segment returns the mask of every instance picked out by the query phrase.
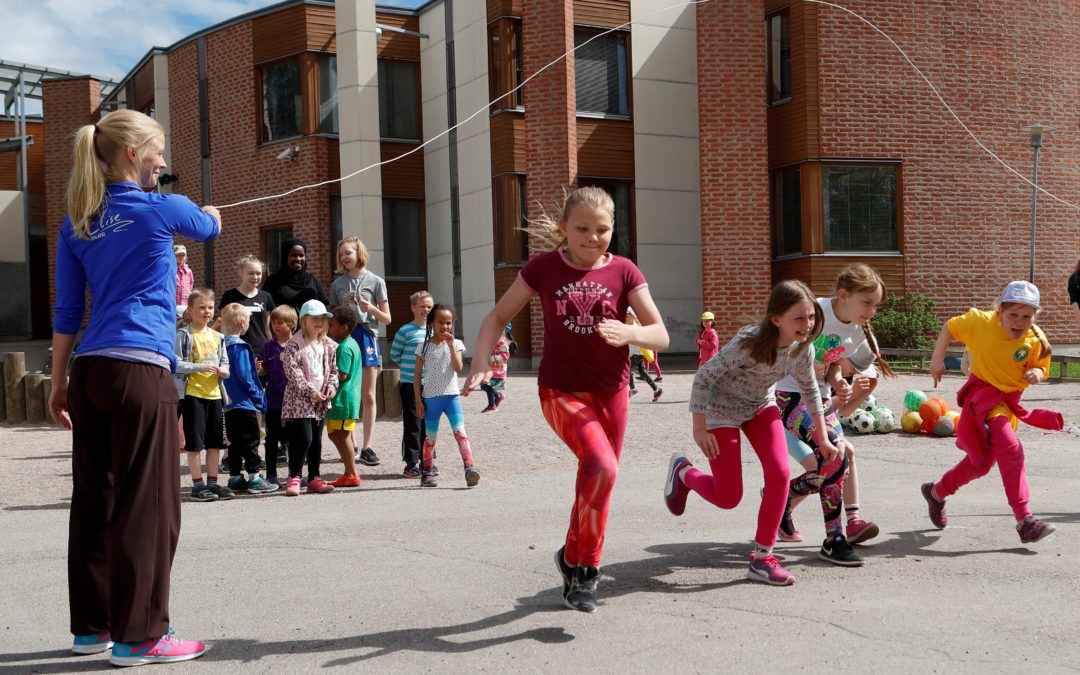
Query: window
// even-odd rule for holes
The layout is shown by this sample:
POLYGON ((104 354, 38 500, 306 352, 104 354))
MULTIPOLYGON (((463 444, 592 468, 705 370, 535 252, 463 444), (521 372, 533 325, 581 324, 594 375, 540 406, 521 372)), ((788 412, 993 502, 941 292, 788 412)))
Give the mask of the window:
POLYGON ((522 230, 527 224, 525 176, 521 174, 504 174, 493 177, 495 264, 519 264, 529 260, 528 235, 522 230))
POLYGON ((302 114, 300 64, 297 58, 268 65, 262 68, 263 121, 262 138, 264 142, 294 137, 301 135, 301 118, 302 114))
POLYGON ((402 199, 383 199, 383 226, 385 249, 386 277, 399 277, 424 278, 424 253, 421 222, 422 202, 418 200, 402 199))
POLYGON ((795 166, 774 171, 772 175, 772 228, 774 240, 774 255, 778 256, 802 253, 802 233, 800 180, 800 169, 795 166))
POLYGON ((416 62, 380 60, 378 64, 378 76, 380 119, 380 134, 383 139, 420 140, 418 96, 418 67, 416 62))
POLYGON ((508 94, 523 82, 523 60, 521 48, 521 23, 519 19, 503 17, 491 23, 489 27, 489 67, 491 75, 489 79, 489 88, 490 100, 494 101, 491 107, 492 111, 519 109, 523 106, 522 90, 518 90, 508 94))
POLYGON ((267 272, 265 276, 275 273, 280 267, 281 247, 284 241, 292 237, 292 230, 291 226, 285 226, 281 227, 274 227, 263 230, 263 256, 267 263, 267 272))
POLYGON ((334 134, 339 133, 338 99, 337 88, 336 56, 324 56, 319 56, 319 133, 334 134))
POLYGON ((767 18, 767 41, 768 49, 767 62, 768 84, 768 100, 770 104, 789 100, 792 96, 791 57, 789 21, 789 15, 786 10, 767 18))
POLYGON ((629 83, 627 61, 627 32, 608 33, 598 37, 595 31, 578 28, 575 32, 575 46, 582 46, 575 53, 577 112, 617 116, 629 116, 629 83))
POLYGON ((632 182, 583 177, 579 177, 578 183, 579 187, 591 186, 600 187, 612 196, 615 206, 615 215, 614 230, 608 250, 615 254, 632 259, 636 257, 634 249, 635 237, 632 196, 632 182))
POLYGON ((823 170, 824 194, 825 245, 826 251, 897 251, 897 166, 825 166, 823 170))

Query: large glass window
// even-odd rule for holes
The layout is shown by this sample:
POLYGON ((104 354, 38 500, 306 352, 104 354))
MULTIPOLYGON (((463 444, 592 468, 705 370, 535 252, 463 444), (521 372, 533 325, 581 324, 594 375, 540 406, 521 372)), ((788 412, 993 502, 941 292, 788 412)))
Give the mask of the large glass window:
POLYGON ((588 41, 598 35, 595 31, 578 28, 575 32, 575 45, 580 47, 575 53, 576 98, 578 112, 619 116, 629 116, 629 83, 627 59, 627 33, 621 31, 606 34, 588 41))
POLYGON ((420 140, 418 88, 418 63, 409 61, 401 61, 379 60, 378 65, 380 120, 380 134, 383 139, 420 140))
POLYGON ((320 56, 319 61, 319 133, 334 134, 339 133, 338 97, 337 88, 336 56, 320 56))
POLYGON ((523 104, 522 90, 512 91, 523 82, 523 60, 521 48, 521 19, 503 17, 489 24, 489 97, 494 102, 491 107, 492 111, 521 108, 523 104))
POLYGON ((383 225, 385 249, 386 276, 393 277, 424 278, 424 255, 421 218, 422 202, 418 200, 383 198, 383 225))
POLYGON ((503 174, 493 178, 495 260, 496 264, 517 264, 527 261, 529 257, 527 234, 523 231, 527 224, 526 202, 526 177, 521 174, 503 174))
POLYGON ((608 250, 615 254, 632 259, 636 257, 634 249, 635 241, 634 211, 632 198, 633 186, 632 182, 584 177, 579 177, 579 187, 593 186, 602 188, 613 198, 615 209, 614 231, 608 250))
POLYGON ((266 65, 262 69, 263 127, 262 136, 263 142, 295 137, 301 135, 301 121, 302 115, 300 66, 298 58, 266 65))
POLYGON ((802 237, 800 171, 799 167, 789 167, 772 172, 772 207, 771 211, 774 240, 774 254, 778 256, 802 253, 802 237))
POLYGON ((792 94, 790 30, 789 15, 787 10, 773 15, 767 18, 767 41, 768 49, 767 62, 768 84, 768 103, 774 103, 790 99, 792 94))
POLYGON ((897 166, 825 166, 823 170, 824 194, 825 244, 826 251, 897 251, 897 166))
POLYGON ((263 257, 267 264, 266 278, 280 269, 281 246, 284 241, 292 237, 292 226, 282 226, 264 229, 262 234, 263 244, 263 257))

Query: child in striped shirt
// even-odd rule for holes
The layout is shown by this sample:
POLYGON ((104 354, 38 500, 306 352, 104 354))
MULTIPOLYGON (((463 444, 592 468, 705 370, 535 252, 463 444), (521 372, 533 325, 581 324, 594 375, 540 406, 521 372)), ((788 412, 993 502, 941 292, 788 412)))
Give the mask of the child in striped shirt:
POLYGON ((423 421, 417 417, 413 387, 415 364, 415 349, 424 342, 428 315, 434 305, 433 297, 428 291, 419 291, 410 296, 411 310, 413 314, 413 321, 405 324, 396 332, 390 351, 391 359, 400 366, 400 378, 399 393, 402 406, 403 433, 402 440, 402 456, 405 466, 402 476, 406 478, 416 478, 420 476, 419 463, 425 435, 423 421))

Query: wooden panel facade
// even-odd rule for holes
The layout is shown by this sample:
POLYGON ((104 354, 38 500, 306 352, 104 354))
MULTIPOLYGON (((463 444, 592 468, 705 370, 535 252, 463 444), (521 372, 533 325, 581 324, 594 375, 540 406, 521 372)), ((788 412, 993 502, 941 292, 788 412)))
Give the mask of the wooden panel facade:
MULTIPOLYGON (((397 161, 381 166, 382 193, 384 197, 424 199, 424 158, 423 151, 417 151, 397 161)), ((399 156, 415 148, 417 144, 382 142, 380 146, 382 162, 399 156)))
MULTIPOLYGON (((379 58, 385 58, 415 60, 420 60, 420 38, 389 30, 384 30, 379 37, 377 48, 379 58)), ((419 17, 394 14, 385 14, 377 13, 376 18, 378 23, 419 33, 419 17)))
MULTIPOLYGON (((527 353, 532 343, 532 335, 530 315, 531 303, 527 303, 524 309, 512 319, 512 334, 519 347, 519 353, 527 353)), ((520 266, 501 266, 494 269, 495 298, 500 298, 508 290, 515 280, 520 270, 520 266)))
POLYGON ((275 60, 307 50, 307 30, 297 30, 297 26, 305 26, 307 5, 297 5, 272 13, 257 17, 252 20, 252 50, 253 60, 256 64, 275 60))
POLYGON ((630 21, 630 0, 574 0, 573 7, 573 18, 575 24, 608 27, 614 27, 619 26, 630 21))
MULTIPOLYGON (((387 281, 387 293, 392 322, 387 327, 387 333, 388 343, 392 341, 398 329, 406 323, 412 321, 411 303, 409 299, 412 294, 426 289, 426 283, 422 281, 387 281)), ((383 367, 397 367, 389 357, 389 349, 384 354, 383 367)))
POLYGON ((579 117, 577 121, 578 165, 578 175, 630 179, 634 179, 634 153, 633 122, 629 120, 592 119, 579 117))
POLYGON ((819 297, 834 294, 837 275, 844 266, 852 263, 861 262, 869 265, 881 276, 889 294, 902 294, 906 293, 905 278, 905 260, 903 256, 816 255, 788 259, 774 260, 772 264, 772 281, 774 285, 786 279, 797 279, 807 283, 819 297))
POLYGON ((336 51, 336 13, 333 7, 310 5, 305 6, 306 46, 308 50, 332 53, 336 51))
MULTIPOLYGON (((790 99, 770 105, 768 113, 769 166, 774 167, 818 157, 820 153, 820 124, 818 86, 817 8, 805 3, 794 3, 785 9, 789 14, 791 61, 791 77, 792 95, 790 99)), ((768 2, 766 7, 775 6, 783 12, 788 3, 768 2)))
MULTIPOLYGON (((31 194, 45 194, 45 173, 44 169, 45 155, 45 125, 40 122, 27 121, 27 133, 33 137, 34 143, 28 147, 27 156, 28 186, 31 194)), ((5 152, 0 154, 0 190, 16 190, 18 172, 20 165, 17 152, 5 152)), ((12 138, 16 136, 14 120, 9 118, 0 119, 0 138, 12 138)), ((33 196, 30 204, 33 208, 33 196)))
MULTIPOLYGON (((338 138, 325 138, 327 149, 327 162, 328 166, 327 179, 339 178, 341 176, 340 167, 340 147, 338 138)), ((334 182, 327 186, 328 190, 331 195, 341 195, 341 182, 334 182)))
POLYGON ((154 88, 155 84, 154 71, 154 60, 152 56, 127 83, 127 107, 146 113, 153 104, 155 95, 154 88))
POLYGON ((487 17, 490 22, 500 17, 515 17, 520 18, 522 15, 524 0, 487 0, 487 17))
POLYGON ((490 119, 492 163, 492 175, 497 175, 505 173, 524 173, 526 169, 526 142, 524 113, 511 111, 506 111, 493 115, 490 119))

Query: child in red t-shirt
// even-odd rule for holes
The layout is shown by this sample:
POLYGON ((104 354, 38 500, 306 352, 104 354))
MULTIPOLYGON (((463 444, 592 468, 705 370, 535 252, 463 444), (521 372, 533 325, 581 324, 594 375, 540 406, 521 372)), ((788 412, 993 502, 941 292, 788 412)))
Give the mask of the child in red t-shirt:
MULTIPOLYGON (((628 401, 629 364, 627 344, 656 350, 668 347, 668 334, 641 272, 630 260, 607 252, 614 229, 614 200, 600 188, 586 187, 570 193, 557 216, 542 215, 528 230, 531 235, 554 249, 532 258, 481 325, 474 354, 490 354, 504 326, 536 295, 541 302, 544 320, 544 353, 537 373, 542 410, 550 426, 578 457, 577 492, 565 545, 556 552, 556 562, 563 579, 563 598, 568 607, 589 612, 596 610, 596 590, 609 505, 625 430, 628 401), (629 307, 633 307, 642 325, 633 326, 623 323, 629 307)), ((475 358, 462 395, 466 395, 491 375, 487 362, 475 358)))

